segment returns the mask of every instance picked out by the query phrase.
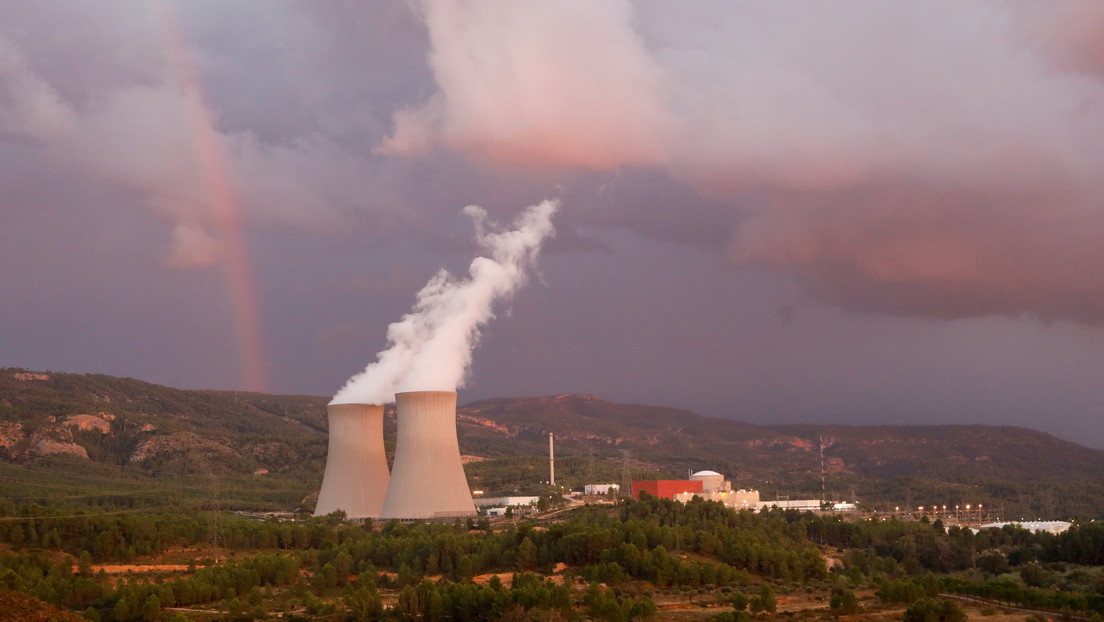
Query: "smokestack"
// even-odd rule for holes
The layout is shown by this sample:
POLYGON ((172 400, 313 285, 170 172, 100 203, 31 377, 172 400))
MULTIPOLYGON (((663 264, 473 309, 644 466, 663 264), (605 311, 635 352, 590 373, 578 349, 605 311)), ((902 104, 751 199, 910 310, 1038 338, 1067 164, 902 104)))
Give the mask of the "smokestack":
POLYGON ((396 394, 398 425, 393 473, 380 516, 384 519, 436 519, 475 515, 476 513, 461 461, 456 430, 456 391, 411 391, 396 394))
POLYGON ((349 518, 378 518, 380 514, 390 479, 383 441, 383 406, 364 404, 332 404, 327 407, 329 434, 326 468, 315 511, 316 516, 327 514, 337 510, 344 510, 349 518))
POLYGON ((554 434, 549 431, 549 448, 550 470, 550 485, 555 486, 554 452, 554 434))

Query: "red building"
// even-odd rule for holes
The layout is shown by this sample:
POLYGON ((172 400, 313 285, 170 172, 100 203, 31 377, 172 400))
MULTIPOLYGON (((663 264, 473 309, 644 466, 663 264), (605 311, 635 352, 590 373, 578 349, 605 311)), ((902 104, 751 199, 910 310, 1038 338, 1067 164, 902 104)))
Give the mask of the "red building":
POLYGON ((703 482, 690 480, 646 480, 632 482, 632 494, 635 499, 640 499, 641 492, 646 492, 652 496, 662 498, 673 499, 675 494, 701 492, 703 482))

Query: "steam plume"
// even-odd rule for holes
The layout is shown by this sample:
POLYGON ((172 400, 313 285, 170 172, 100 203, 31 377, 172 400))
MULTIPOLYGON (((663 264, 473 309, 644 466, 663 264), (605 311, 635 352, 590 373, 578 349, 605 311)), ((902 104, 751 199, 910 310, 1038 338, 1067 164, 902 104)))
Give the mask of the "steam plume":
POLYGON ((529 208, 516 219, 513 229, 499 232, 488 231, 485 226, 486 212, 478 206, 468 206, 463 211, 474 220, 477 240, 490 255, 477 257, 470 263, 468 279, 456 280, 445 270, 439 271, 419 292, 413 310, 388 327, 388 348, 378 354, 377 361, 349 380, 330 403, 387 403, 393 401, 395 392, 417 390, 439 390, 454 391, 462 385, 481 326, 494 317, 493 306, 496 300, 510 297, 524 282, 526 268, 534 262, 543 241, 555 233, 550 219, 559 205, 554 201, 545 201, 529 208))

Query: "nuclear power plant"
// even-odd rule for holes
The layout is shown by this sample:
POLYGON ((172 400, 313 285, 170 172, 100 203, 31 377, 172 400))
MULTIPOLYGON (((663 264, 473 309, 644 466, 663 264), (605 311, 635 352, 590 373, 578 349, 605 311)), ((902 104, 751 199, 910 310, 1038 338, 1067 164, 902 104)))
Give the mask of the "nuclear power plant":
POLYGON ((476 515, 476 511, 461 461, 456 428, 456 391, 415 391, 396 394, 398 424, 393 469, 388 473, 382 430, 383 407, 358 404, 331 405, 328 409, 330 426, 329 454, 315 515, 323 515, 341 508, 350 518, 415 519, 444 519, 476 515))
POLYGON ((326 467, 314 515, 323 515, 342 509, 349 518, 375 518, 380 515, 390 478, 383 439, 383 406, 363 404, 331 404, 327 408, 329 435, 326 467))

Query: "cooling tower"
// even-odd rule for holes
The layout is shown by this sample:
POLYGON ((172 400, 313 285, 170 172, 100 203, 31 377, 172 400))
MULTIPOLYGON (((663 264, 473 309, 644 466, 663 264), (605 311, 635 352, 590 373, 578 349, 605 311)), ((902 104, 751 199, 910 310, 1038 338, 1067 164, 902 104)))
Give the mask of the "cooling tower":
POLYGON ((396 394, 398 424, 395 454, 391 480, 380 517, 384 519, 443 519, 476 514, 475 508, 462 465, 456 430, 456 393, 451 391, 417 391, 396 394))
POLYGON ((316 516, 330 513, 336 510, 344 510, 349 518, 379 518, 390 479, 383 441, 383 405, 339 404, 328 406, 329 436, 326 468, 315 511, 316 516))

